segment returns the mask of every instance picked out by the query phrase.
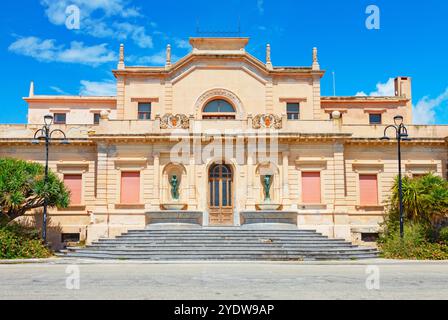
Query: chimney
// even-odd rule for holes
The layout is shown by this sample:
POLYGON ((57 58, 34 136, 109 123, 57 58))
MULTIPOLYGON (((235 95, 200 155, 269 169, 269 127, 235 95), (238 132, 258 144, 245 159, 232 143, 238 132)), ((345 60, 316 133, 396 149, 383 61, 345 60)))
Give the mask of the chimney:
POLYGON ((34 95, 34 81, 31 81, 30 86, 29 93, 29 97, 33 97, 34 95))
POLYGON ((398 77, 396 78, 395 79, 395 96, 400 97, 404 97, 408 99, 412 99, 411 81, 411 77, 398 77))
POLYGON ((116 67, 120 70, 124 70, 125 69, 124 56, 124 46, 122 43, 120 46, 119 56, 119 60, 118 67, 116 67))

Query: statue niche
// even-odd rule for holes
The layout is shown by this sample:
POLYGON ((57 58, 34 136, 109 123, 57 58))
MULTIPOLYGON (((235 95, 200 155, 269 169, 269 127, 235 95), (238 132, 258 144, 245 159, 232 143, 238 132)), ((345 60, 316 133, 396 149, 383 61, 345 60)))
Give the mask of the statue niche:
POLYGON ((257 209, 261 211, 267 211, 269 212, 279 210, 281 207, 281 203, 279 203, 280 196, 279 191, 279 172, 278 167, 274 164, 269 162, 265 162, 258 165, 256 171, 256 178, 259 182, 258 188, 259 192, 258 200, 256 206, 257 209))
POLYGON ((162 194, 163 201, 162 208, 165 210, 184 210, 188 207, 184 200, 186 198, 184 186, 183 182, 186 178, 186 171, 184 167, 180 164, 169 163, 165 168, 163 172, 163 178, 162 182, 163 196, 162 194))

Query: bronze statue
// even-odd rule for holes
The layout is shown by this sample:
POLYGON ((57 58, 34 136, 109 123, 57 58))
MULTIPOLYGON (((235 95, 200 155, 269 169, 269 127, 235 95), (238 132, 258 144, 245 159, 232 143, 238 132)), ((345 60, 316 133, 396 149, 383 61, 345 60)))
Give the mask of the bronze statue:
POLYGON ((175 200, 179 200, 179 183, 178 179, 176 175, 173 175, 170 180, 171 190, 171 195, 174 201, 175 200))
POLYGON ((267 202, 271 201, 270 192, 270 191, 272 184, 273 176, 271 175, 267 175, 263 177, 264 192, 265 196, 265 201, 267 202))

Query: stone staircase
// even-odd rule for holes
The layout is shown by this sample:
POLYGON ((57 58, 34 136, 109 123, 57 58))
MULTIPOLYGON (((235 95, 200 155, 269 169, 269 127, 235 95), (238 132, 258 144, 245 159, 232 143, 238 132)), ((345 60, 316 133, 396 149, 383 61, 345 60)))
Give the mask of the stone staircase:
POLYGON ((197 229, 181 229, 177 230, 149 229, 129 232, 114 239, 102 239, 84 248, 69 248, 57 255, 64 257, 103 259, 134 260, 163 261, 191 261, 196 260, 217 261, 221 260, 234 261, 287 261, 310 260, 349 260, 375 258, 379 255, 376 249, 357 247, 343 240, 331 239, 311 230, 259 230, 203 228, 197 229))

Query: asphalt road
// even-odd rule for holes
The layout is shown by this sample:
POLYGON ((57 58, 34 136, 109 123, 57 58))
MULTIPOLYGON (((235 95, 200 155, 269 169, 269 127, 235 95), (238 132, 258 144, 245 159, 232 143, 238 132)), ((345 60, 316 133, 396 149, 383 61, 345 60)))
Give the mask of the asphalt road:
POLYGON ((440 299, 448 300, 448 262, 402 262, 378 260, 363 262, 327 263, 168 263, 92 262, 80 260, 70 260, 36 264, 0 264, 0 299, 199 299, 225 300, 254 299, 258 300, 271 299, 304 300, 325 299, 440 299))

